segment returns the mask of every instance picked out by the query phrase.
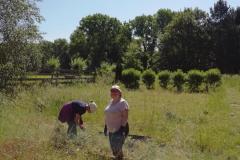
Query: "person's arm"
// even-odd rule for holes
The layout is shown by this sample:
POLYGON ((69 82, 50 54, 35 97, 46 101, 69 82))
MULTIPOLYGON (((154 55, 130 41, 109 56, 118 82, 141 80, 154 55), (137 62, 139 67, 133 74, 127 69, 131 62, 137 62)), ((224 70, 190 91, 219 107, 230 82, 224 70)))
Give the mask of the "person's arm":
POLYGON ((128 134, 128 111, 129 110, 125 109, 123 110, 121 116, 122 114, 121 118, 122 118, 121 122, 121 126, 119 130, 119 132, 123 134, 125 136, 129 135, 128 134))
POLYGON ((79 123, 79 127, 82 129, 84 129, 83 121, 81 116, 80 115, 79 123))
POLYGON ((122 120, 121 124, 124 128, 125 127, 128 121, 128 109, 124 109, 122 112, 122 120))
POLYGON ((79 125, 79 126, 82 130, 84 128, 82 118, 80 115, 81 114, 76 113, 75 115, 75 119, 74 119, 76 124, 79 125))
POLYGON ((127 136, 129 131, 128 120, 128 115, 129 107, 127 102, 126 101, 123 103, 122 112, 121 110, 122 115, 121 113, 122 117, 121 124, 121 128, 120 129, 122 133, 126 136, 127 136))
POLYGON ((81 116, 80 115, 79 124, 79 125, 83 125, 83 121, 81 116))
POLYGON ((125 101, 123 102, 122 103, 122 110, 121 108, 122 116, 121 124, 124 128, 125 127, 128 121, 128 116, 129 106, 127 102, 125 101))
POLYGON ((74 120, 77 125, 81 124, 80 123, 80 121, 81 117, 80 114, 76 113, 75 116, 74 120))
POLYGON ((107 131, 107 127, 105 122, 104 131, 104 135, 107 136, 108 135, 107 131))

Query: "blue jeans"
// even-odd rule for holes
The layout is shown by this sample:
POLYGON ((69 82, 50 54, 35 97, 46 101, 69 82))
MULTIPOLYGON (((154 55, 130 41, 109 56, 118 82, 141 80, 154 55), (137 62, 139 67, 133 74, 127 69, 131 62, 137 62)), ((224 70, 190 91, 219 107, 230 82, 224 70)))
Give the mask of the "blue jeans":
POLYGON ((123 154, 122 149, 125 139, 125 137, 121 131, 116 131, 118 132, 110 133, 109 134, 109 138, 110 144, 112 151, 113 155, 118 159, 122 159, 123 158, 123 154))

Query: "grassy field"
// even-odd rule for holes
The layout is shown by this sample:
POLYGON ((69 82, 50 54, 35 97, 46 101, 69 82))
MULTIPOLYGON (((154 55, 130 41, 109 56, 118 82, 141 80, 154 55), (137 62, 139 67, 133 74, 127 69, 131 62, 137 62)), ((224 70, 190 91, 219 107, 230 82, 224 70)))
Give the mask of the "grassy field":
MULTIPOLYGON (((130 130, 130 134, 151 137, 147 139, 139 140, 128 137, 124 146, 124 152, 127 159, 155 160, 193 160, 235 160, 240 159, 240 76, 224 76, 222 86, 208 93, 176 93, 172 91, 161 89, 157 83, 155 89, 148 90, 142 85, 139 90, 127 90, 122 86, 125 99, 129 102, 130 108, 129 118, 130 130)), ((62 160, 97 159, 111 159, 111 153, 107 138, 102 134, 104 123, 104 109, 110 99, 109 90, 111 84, 99 80, 94 84, 80 84, 68 86, 61 85, 57 87, 47 85, 42 87, 34 86, 26 91, 21 91, 15 97, 10 97, 0 94, 0 160, 16 159, 21 160, 62 160), (95 100, 99 107, 97 113, 91 114, 85 114, 83 117, 86 127, 85 131, 78 130, 78 138, 73 141, 66 139, 66 124, 62 124, 57 121, 58 112, 63 103, 75 99, 80 99, 84 101, 95 100)))

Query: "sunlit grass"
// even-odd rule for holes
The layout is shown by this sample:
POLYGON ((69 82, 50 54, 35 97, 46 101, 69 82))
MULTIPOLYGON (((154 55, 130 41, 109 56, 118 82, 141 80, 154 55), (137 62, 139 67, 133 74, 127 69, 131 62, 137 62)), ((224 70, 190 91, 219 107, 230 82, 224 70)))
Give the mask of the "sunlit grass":
MULTIPOLYGON (((127 90, 122 85, 123 95, 130 105, 129 119, 130 129, 130 134, 148 136, 152 139, 144 141, 134 140, 129 137, 126 141, 124 148, 124 152, 127 157, 131 159, 179 159, 237 159, 240 155, 240 122, 240 80, 240 76, 224 76, 222 86, 208 93, 189 93, 185 92, 179 93, 169 90, 165 90, 161 88, 156 84, 154 89, 148 90, 143 85, 137 90, 127 90)), ((70 159, 68 160, 81 159, 109 159, 111 155, 108 139, 101 133, 104 125, 104 109, 110 100, 109 91, 111 84, 109 80, 98 79, 98 83, 92 84, 60 85, 56 87, 48 85, 44 87, 39 87, 35 86, 26 91, 21 91, 16 97, 7 97, 4 95, 0 95, 0 158, 11 159, 28 159, 32 157, 36 159, 70 159), (58 113, 61 106, 66 102, 74 99, 79 99, 86 102, 93 100, 98 104, 98 111, 93 114, 85 114, 83 117, 86 127, 84 132, 78 130, 79 135, 77 141, 69 141, 66 137, 66 125, 60 124, 57 120, 58 113)))

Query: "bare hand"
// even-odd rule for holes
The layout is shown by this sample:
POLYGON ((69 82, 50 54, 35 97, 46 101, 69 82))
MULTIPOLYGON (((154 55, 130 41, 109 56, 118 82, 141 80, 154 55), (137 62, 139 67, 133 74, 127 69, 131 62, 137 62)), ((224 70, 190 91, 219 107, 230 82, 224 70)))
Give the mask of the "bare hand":
POLYGON ((80 129, 85 130, 85 129, 84 125, 80 125, 82 124, 79 125, 80 129))

